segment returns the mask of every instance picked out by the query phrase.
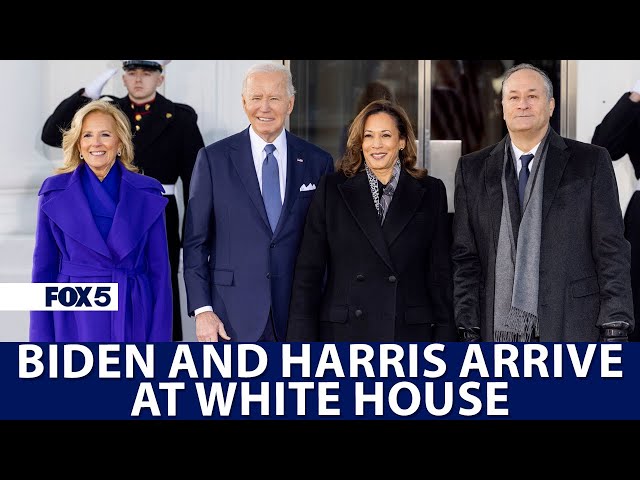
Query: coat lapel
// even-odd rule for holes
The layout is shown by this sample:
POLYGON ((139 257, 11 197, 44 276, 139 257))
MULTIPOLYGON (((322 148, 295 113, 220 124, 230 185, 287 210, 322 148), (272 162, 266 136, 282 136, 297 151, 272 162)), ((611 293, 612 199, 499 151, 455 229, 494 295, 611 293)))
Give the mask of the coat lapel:
POLYGON ((168 200, 164 197, 146 190, 139 185, 137 174, 127 171, 119 162, 115 164, 121 169, 122 176, 119 193, 119 200, 116 209, 112 226, 107 237, 107 245, 111 252, 115 262, 118 263, 123 259, 136 247, 153 224, 163 213, 168 200))
POLYGON ((495 252, 497 250, 498 240, 500 227, 503 202, 502 188, 501 183, 502 170, 504 158, 504 149, 505 139, 502 139, 492 151, 486 162, 487 165, 485 175, 485 186, 489 199, 489 213, 493 235, 495 252))
POLYGON ((240 140, 230 146, 230 158, 246 190, 249 197, 254 205, 267 228, 271 230, 257 177, 251 149, 251 145, 248 127, 239 138, 240 140))
POLYGON ((517 246, 517 241, 519 234, 519 228, 522 217, 522 213, 517 188, 518 184, 516 170, 513 160, 512 148, 509 148, 508 153, 508 159, 506 167, 505 177, 509 206, 509 211, 511 219, 512 231, 514 240, 517 246))
POLYGON ((359 226, 374 249, 391 270, 395 270, 389 252, 382 229, 379 222, 373 201, 366 173, 361 171, 337 187, 349 211, 354 218, 359 226))
POLYGON ((549 211, 570 155, 570 153, 566 144, 559 135, 552 130, 550 136, 549 146, 545 162, 544 173, 543 198, 543 214, 542 221, 544 221, 549 211))
POLYGON ((285 223, 286 219, 298 196, 300 187, 303 181, 305 170, 307 165, 304 161, 304 153, 303 149, 299 148, 297 143, 286 131, 287 143, 287 166, 286 189, 283 207, 281 213, 278 223, 273 236, 277 236, 285 223))
POLYGON ((421 205, 422 198, 425 193, 425 188, 414 178, 403 170, 401 170, 400 177, 386 216, 382 227, 386 245, 390 247, 421 205))
POLYGON ((67 235, 86 247, 110 259, 111 254, 96 225, 80 180, 81 169, 86 168, 82 163, 72 174, 66 188, 42 205, 42 211, 67 235))

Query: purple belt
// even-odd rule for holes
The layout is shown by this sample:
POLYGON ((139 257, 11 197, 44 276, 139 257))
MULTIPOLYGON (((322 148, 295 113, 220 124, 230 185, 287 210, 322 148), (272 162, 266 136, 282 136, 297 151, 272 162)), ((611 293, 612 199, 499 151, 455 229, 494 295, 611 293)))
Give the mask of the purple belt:
POLYGON ((146 265, 135 269, 109 268, 97 266, 84 265, 62 260, 60 267, 60 273, 72 277, 111 277, 111 283, 118 283, 118 311, 111 311, 111 341, 117 342, 134 341, 143 341, 147 338, 145 318, 147 318, 143 291, 140 277, 146 274, 147 270, 146 265), (127 318, 126 300, 130 295, 132 307, 131 318, 127 318), (127 320, 129 320, 132 332, 131 338, 127 338, 127 320))

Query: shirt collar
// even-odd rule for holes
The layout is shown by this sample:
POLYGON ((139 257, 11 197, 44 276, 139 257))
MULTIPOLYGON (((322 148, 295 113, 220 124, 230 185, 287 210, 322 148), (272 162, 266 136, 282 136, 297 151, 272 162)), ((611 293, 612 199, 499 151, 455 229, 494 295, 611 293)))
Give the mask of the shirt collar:
POLYGON ((525 154, 529 153, 534 155, 534 159, 537 151, 541 143, 541 142, 536 145, 530 150, 528 152, 524 152, 517 148, 515 144, 511 141, 512 150, 513 148, 514 158, 517 162, 523 154, 525 154))
MULTIPOLYGON (((254 151, 263 151, 268 142, 265 142, 258 134, 254 131, 252 126, 250 126, 249 131, 250 140, 254 151)), ((278 153, 281 154, 286 151, 286 133, 284 127, 283 129, 276 139, 272 142, 269 142, 275 146, 278 153)))

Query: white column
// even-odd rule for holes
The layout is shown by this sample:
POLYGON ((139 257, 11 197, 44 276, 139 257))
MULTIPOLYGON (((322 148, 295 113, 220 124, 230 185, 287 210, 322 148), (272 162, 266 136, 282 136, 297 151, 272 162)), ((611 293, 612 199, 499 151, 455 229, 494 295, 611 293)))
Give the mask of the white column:
MULTIPOLYGON (((51 173, 52 165, 45 155, 40 135, 46 114, 42 111, 43 83, 46 62, 37 61, 3 60, 0 64, 0 91, 4 92, 5 100, 0 118, 0 223, 0 282, 30 282, 31 260, 33 251, 38 189, 45 177, 51 173)), ((28 312, 0 312, 0 341, 28 341, 28 312)))

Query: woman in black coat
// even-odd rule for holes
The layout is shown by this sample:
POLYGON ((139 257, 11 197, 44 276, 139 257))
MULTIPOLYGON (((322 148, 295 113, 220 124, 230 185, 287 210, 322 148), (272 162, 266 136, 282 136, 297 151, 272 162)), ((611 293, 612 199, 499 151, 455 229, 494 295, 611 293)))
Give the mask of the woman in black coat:
POLYGON ((295 271, 288 327, 287 341, 411 342, 456 341, 452 310, 452 284, 449 249, 450 243, 445 186, 441 180, 428 176, 426 170, 417 168, 416 140, 411 123, 403 107, 386 100, 376 100, 364 107, 351 124, 346 152, 338 166, 337 172, 321 178, 310 206, 295 271))

